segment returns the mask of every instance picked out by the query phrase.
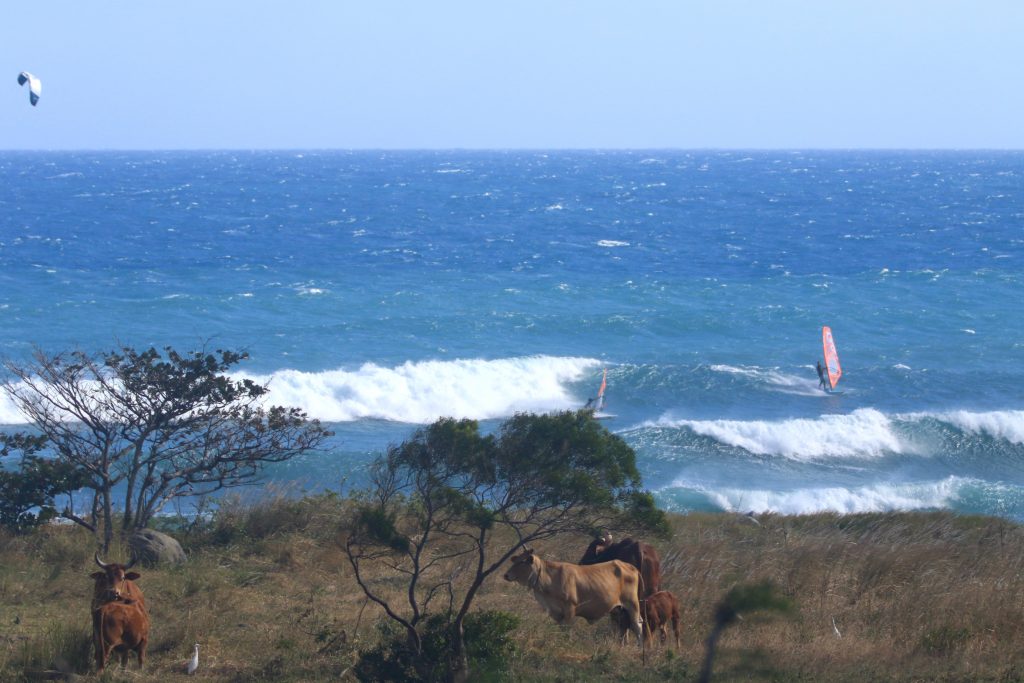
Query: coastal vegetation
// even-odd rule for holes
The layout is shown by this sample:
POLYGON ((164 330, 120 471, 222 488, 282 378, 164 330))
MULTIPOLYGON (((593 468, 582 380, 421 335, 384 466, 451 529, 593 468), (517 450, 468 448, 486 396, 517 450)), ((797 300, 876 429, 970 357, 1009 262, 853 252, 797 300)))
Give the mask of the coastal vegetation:
POLYGON ((472 674, 467 647, 466 619, 486 580, 503 568, 514 553, 531 544, 601 528, 642 530, 665 536, 669 526, 648 492, 641 491, 634 451, 622 439, 606 430, 587 410, 546 415, 517 414, 503 423, 497 434, 483 435, 475 421, 442 419, 416 433, 403 444, 391 448, 374 466, 370 483, 343 527, 345 554, 361 592, 405 632, 404 656, 400 646, 393 659, 406 660, 418 680, 465 680, 472 674), (430 632, 441 631, 446 643, 437 662, 426 655, 422 622, 428 622, 430 632), (395 574, 393 581, 373 581, 370 568, 395 574), (406 586, 398 598, 388 597, 397 583, 406 586))
MULTIPOLYGON (((705 644, 725 597, 736 587, 770 584, 793 605, 790 612, 744 612, 719 638, 713 681, 1024 681, 1024 528, 1005 519, 924 512, 800 516, 708 514, 669 515, 670 536, 656 542, 662 556, 663 586, 679 596, 682 607, 682 651, 656 647, 642 657, 635 647, 620 647, 610 622, 558 627, 520 587, 492 578, 482 584, 467 623, 467 646, 478 681, 632 681, 695 680, 704 661, 705 644)), ((345 553, 341 521, 351 516, 357 502, 331 494, 305 498, 281 493, 252 501, 225 497, 213 515, 201 521, 159 518, 162 528, 178 536, 190 555, 188 564, 140 570, 154 627, 145 671, 108 669, 107 681, 166 681, 182 674, 195 642, 201 643, 200 681, 352 681, 362 661, 383 662, 399 634, 383 611, 361 592, 345 553)), ((88 672, 91 659, 89 605, 95 538, 80 526, 46 524, 26 534, 0 537, 0 681, 40 680, 48 671, 88 672)), ((544 557, 574 561, 588 544, 589 535, 565 534, 534 545, 544 557)), ((408 583, 380 567, 363 578, 378 583, 389 599, 400 600, 408 583)), ((444 629, 425 622, 430 648, 443 649, 444 629)), ((514 541, 514 534, 499 531, 491 540, 494 553, 514 541)))
POLYGON ((58 514, 98 535, 105 553, 115 535, 146 527, 170 502, 181 497, 198 497, 257 482, 267 464, 281 462, 318 447, 331 433, 298 409, 262 405, 268 388, 249 379, 235 380, 227 374, 248 354, 229 350, 178 352, 172 348, 139 350, 123 345, 117 350, 92 354, 80 351, 51 354, 37 348, 29 362, 4 361, 6 372, 0 386, 30 422, 33 431, 2 436, 0 455, 21 451, 18 466, 6 474, 0 486, 21 493, 9 502, 2 518, 21 528, 56 516, 55 497, 80 489, 92 497, 87 518, 69 504, 58 514), (37 457, 44 451, 49 459, 37 457))
POLYGON ((1002 518, 959 516, 941 512, 798 516, 714 514, 665 515, 642 487, 633 450, 586 411, 514 416, 486 435, 474 420, 439 419, 379 456, 364 485, 345 494, 249 489, 215 498, 212 507, 189 517, 156 514, 165 503, 187 493, 213 493, 258 481, 263 466, 315 447, 330 433, 295 409, 261 407, 265 387, 224 374, 245 355, 123 350, 109 354, 37 355, 35 366, 6 366, 21 383, 6 385, 39 432, 3 435, 1 455, 22 457, 0 480, 10 498, 0 510, 0 681, 59 680, 91 675, 90 574, 98 545, 108 559, 128 560, 126 533, 146 525, 176 537, 188 553, 188 562, 144 567, 138 580, 152 624, 145 670, 107 668, 101 680, 160 681, 182 674, 197 642, 203 654, 195 677, 215 681, 322 681, 333 680, 484 681, 703 680, 728 681, 1024 681, 1024 527, 1002 518), (497 579, 512 555, 527 546, 546 559, 577 562, 598 529, 635 534, 658 548, 662 587, 678 596, 682 614, 681 649, 621 647, 613 620, 557 626, 521 586, 497 579), (55 498, 79 485, 93 493, 93 508, 83 517, 68 508, 58 514, 55 498), (128 489, 120 508, 112 498, 119 483, 128 489))

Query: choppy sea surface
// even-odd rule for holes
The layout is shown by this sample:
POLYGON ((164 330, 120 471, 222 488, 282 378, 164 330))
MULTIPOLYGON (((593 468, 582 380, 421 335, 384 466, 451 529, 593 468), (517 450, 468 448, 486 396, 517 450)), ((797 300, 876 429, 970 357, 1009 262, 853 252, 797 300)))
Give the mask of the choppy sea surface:
MULTIPOLYGON (((240 371, 270 384, 272 402, 300 406, 336 430, 329 448, 273 468, 271 480, 308 491, 358 483, 372 457, 439 416, 471 417, 492 426, 516 412, 580 408, 608 369, 607 426, 634 447, 645 483, 668 509, 799 512, 940 509, 1024 519, 1024 152, 637 151, 633 152, 307 152, 0 153, 0 356, 21 361, 37 346, 47 350, 111 350, 118 344, 246 349, 252 356, 240 371), (833 330, 844 372, 836 396, 819 392, 814 363, 821 357, 821 325, 833 330)), ((12 430, 25 421, 6 399, 0 401, 0 422, 12 430)))

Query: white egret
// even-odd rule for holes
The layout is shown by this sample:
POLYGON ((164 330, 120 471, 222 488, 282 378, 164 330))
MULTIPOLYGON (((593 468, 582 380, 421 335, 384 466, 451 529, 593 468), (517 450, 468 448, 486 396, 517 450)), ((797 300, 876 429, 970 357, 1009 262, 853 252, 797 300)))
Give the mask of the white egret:
POLYGON ((187 672, 189 675, 194 674, 198 667, 199 661, 199 644, 195 642, 194 647, 194 651, 190 660, 187 665, 187 672))

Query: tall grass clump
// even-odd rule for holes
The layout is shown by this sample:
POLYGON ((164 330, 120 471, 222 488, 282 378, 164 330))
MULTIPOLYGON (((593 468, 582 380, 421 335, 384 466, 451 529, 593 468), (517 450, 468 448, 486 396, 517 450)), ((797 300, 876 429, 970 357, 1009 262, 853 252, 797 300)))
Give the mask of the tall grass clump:
POLYGON ((83 674, 88 672, 93 660, 93 646, 90 628, 83 628, 82 624, 62 621, 51 623, 41 635, 26 641, 11 662, 13 668, 29 678, 42 672, 59 672, 63 674, 83 674))

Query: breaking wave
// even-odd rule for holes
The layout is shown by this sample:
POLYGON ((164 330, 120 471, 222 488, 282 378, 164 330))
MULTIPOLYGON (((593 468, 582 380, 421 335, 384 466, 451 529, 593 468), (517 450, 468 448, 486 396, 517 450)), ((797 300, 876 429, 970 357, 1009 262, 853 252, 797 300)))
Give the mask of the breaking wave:
POLYGON ((865 408, 846 414, 828 414, 813 418, 797 418, 774 421, 762 420, 693 420, 668 417, 643 425, 647 427, 685 430, 718 443, 762 456, 778 456, 803 461, 831 458, 876 458, 888 455, 921 455, 933 450, 949 431, 1006 447, 1024 445, 1024 411, 1001 411, 979 412, 960 411, 887 415, 875 409, 865 408))
POLYGON ((663 418, 650 426, 686 429, 724 444, 759 455, 777 455, 798 460, 804 460, 828 457, 876 457, 888 453, 901 453, 911 448, 911 444, 902 441, 894 430, 892 421, 882 413, 873 409, 861 409, 847 415, 826 415, 816 418, 801 418, 777 421, 693 420, 663 418))
POLYGON ((300 407, 312 417, 328 422, 346 422, 364 419, 374 419, 423 424, 445 417, 487 419, 506 417, 518 412, 545 412, 576 408, 581 400, 571 392, 571 384, 584 378, 588 371, 599 365, 599 361, 585 358, 534 356, 504 359, 407 362, 397 367, 384 367, 370 362, 352 370, 341 369, 319 372, 281 370, 265 376, 248 375, 252 380, 269 385, 269 403, 300 407))
POLYGON ((962 477, 950 476, 941 480, 911 483, 878 483, 852 488, 837 486, 780 491, 734 488, 708 489, 687 486, 683 481, 658 493, 671 508, 674 499, 687 497, 685 492, 702 494, 711 508, 725 511, 788 514, 811 514, 825 512, 833 512, 841 514, 954 508, 967 501, 973 488, 984 485, 981 481, 962 477))

